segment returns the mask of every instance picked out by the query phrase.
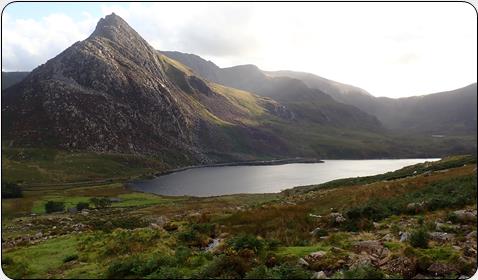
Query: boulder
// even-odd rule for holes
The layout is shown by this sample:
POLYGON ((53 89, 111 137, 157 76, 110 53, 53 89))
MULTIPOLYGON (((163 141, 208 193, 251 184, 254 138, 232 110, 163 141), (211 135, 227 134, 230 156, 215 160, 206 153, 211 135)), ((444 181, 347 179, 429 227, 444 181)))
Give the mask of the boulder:
POLYGON ((327 275, 322 271, 318 271, 320 272, 315 272, 312 277, 311 279, 328 279, 327 275))
POLYGON ((435 229, 438 231, 447 231, 454 230, 452 231, 459 229, 459 226, 455 225, 442 223, 436 222, 435 225, 435 229))
POLYGON ((477 231, 473 231, 469 233, 466 235, 467 240, 468 239, 477 239, 477 231))
POLYGON ((419 274, 415 275, 412 279, 428 279, 430 278, 426 276, 421 274, 419 274))
POLYGON ((356 252, 364 252, 368 254, 368 255, 372 255, 374 258, 378 258, 383 256, 387 256, 389 254, 389 250, 382 245, 379 241, 375 240, 368 240, 364 241, 360 241, 353 244, 353 247, 356 252))
POLYGON ((370 266, 372 265, 372 261, 369 255, 365 254, 363 254, 357 255, 355 254, 350 256, 349 268, 352 269, 359 267, 366 266, 370 266))
POLYGON ((322 218, 322 216, 321 215, 317 215, 310 213, 309 216, 311 217, 318 218, 322 218))
POLYGON ((316 252, 310 253, 309 256, 310 257, 314 259, 319 259, 326 255, 326 252, 322 251, 318 251, 316 252))
POLYGON ((408 232, 404 232, 400 234, 400 242, 404 242, 408 241, 410 234, 408 232))
POLYGON ((415 276, 417 272, 417 265, 416 261, 410 258, 403 256, 399 256, 392 259, 388 262, 386 266, 388 271, 392 273, 393 274, 399 274, 405 278, 411 278, 415 276))
POLYGON ((328 216, 331 222, 333 223, 337 223, 337 224, 345 222, 346 220, 342 214, 337 212, 334 212, 328 215, 328 216))
POLYGON ((464 251, 464 255, 468 257, 471 257, 476 258, 477 254, 477 252, 474 248, 467 246, 465 246, 464 251))
POLYGON ((426 203, 422 201, 423 202, 415 203, 411 203, 407 204, 406 208, 408 211, 416 213, 424 211, 426 206, 426 203))
POLYGON ((320 237, 325 235, 328 233, 325 230, 318 227, 316 228, 312 231, 311 230, 310 234, 315 237, 320 237))
POLYGON ((430 238, 435 241, 440 242, 449 242, 453 240, 455 236, 456 235, 444 232, 433 232, 429 234, 430 238))
POLYGON ((155 229, 158 230, 163 228, 159 225, 155 223, 151 223, 150 226, 152 229, 155 229))
POLYGON ((437 276, 445 276, 449 275, 453 273, 456 273, 456 269, 454 269, 454 267, 445 263, 440 263, 436 262, 438 263, 434 263, 428 267, 427 271, 436 277, 437 276))
POLYGON ((163 216, 160 216, 153 219, 152 223, 154 223, 160 226, 164 225, 165 223, 169 222, 169 219, 167 217, 163 216))
POLYGON ((457 210, 459 211, 454 211, 453 213, 456 217, 457 221, 466 223, 467 222, 476 222, 477 220, 477 214, 475 209, 475 211, 463 210, 457 210))
POLYGON ((388 242, 393 240, 393 237, 391 233, 388 233, 382 237, 381 240, 386 241, 388 242))
POLYGON ((298 263, 299 265, 307 267, 309 266, 309 263, 305 260, 303 258, 299 258, 298 263))

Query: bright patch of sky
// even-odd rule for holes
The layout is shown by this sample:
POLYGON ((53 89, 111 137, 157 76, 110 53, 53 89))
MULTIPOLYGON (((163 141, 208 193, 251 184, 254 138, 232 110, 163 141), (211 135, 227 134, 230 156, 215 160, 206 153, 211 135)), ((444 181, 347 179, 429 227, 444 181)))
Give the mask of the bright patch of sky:
POLYGON ((455 89, 477 81, 477 15, 472 6, 466 3, 251 3, 87 3, 25 3, 17 2, 7 6, 2 17, 2 71, 29 71, 53 57, 77 41, 86 39, 94 29, 99 18, 114 12, 122 17, 153 46, 160 50, 173 50, 197 54, 223 67, 244 64, 254 64, 265 70, 290 70, 310 72, 326 78, 361 87, 376 96, 400 97, 424 94, 455 89))

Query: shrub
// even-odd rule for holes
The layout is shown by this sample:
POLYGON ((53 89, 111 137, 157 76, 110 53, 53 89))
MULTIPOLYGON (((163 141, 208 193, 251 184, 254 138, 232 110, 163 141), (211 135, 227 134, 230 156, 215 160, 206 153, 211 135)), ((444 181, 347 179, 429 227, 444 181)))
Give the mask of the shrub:
POLYGON ((206 242, 205 241, 199 232, 195 230, 186 230, 188 231, 180 232, 178 235, 178 239, 182 242, 190 246, 194 246, 199 247, 204 246, 206 242))
POLYGON ((183 246, 179 246, 177 249, 176 247, 175 256, 177 263, 184 264, 192 254, 191 249, 190 249, 187 247, 183 246))
POLYGON ((453 212, 449 212, 447 217, 449 221, 455 224, 456 223, 458 223, 458 219, 457 215, 453 212))
POLYGON ((210 263, 204 267, 202 269, 197 275, 193 275, 193 278, 203 278, 201 279, 210 278, 235 279, 239 278, 243 278, 249 270, 249 264, 242 258, 238 256, 231 256, 221 255, 216 258, 210 263))
POLYGON ((400 226, 396 223, 393 223, 391 226, 390 231, 394 236, 398 236, 401 230, 400 226))
POLYGON ((2 265, 9 265, 13 264, 13 260, 12 258, 7 256, 7 257, 2 258, 2 262, 1 260, 2 265))
POLYGON ((216 232, 216 226, 215 224, 207 223, 203 223, 201 224, 193 224, 191 227, 191 229, 203 234, 210 236, 215 236, 216 232))
POLYGON ((76 260, 78 259, 78 255, 76 254, 72 254, 74 255, 67 255, 67 256, 63 258, 63 262, 66 263, 71 261, 76 260))
POLYGON ((14 183, 12 183, 2 182, 1 189, 1 194, 2 198, 6 199, 9 198, 18 198, 23 197, 23 195, 21 187, 14 183))
POLYGON ((78 202, 76 206, 76 208, 79 212, 80 211, 84 209, 89 209, 89 203, 87 202, 78 202))
POLYGON ((140 264, 141 263, 136 256, 132 256, 134 257, 130 257, 123 259, 119 259, 115 260, 108 266, 106 274, 107 278, 114 278, 112 279, 124 278, 127 276, 131 276, 136 274, 133 270, 138 270, 137 268, 140 264))
POLYGON ((148 226, 149 223, 144 220, 140 218, 124 217, 117 217, 119 218, 112 219, 111 222, 114 228, 134 229, 138 228, 142 228, 148 226))
POLYGON ((65 210, 65 206, 64 202, 52 201, 48 201, 45 205, 45 212, 48 213, 58 212, 62 212, 65 210))
POLYGON ((239 251, 243 249, 249 249, 253 250, 256 254, 261 251, 264 247, 264 241, 259 239, 256 237, 252 235, 248 234, 242 234, 232 239, 228 240, 227 245, 236 250, 237 251, 239 251))
POLYGON ((139 276, 144 276, 153 274, 161 267, 175 266, 177 263, 175 258, 171 256, 163 254, 164 253, 157 253, 152 256, 147 258, 139 268, 138 266, 135 270, 135 274, 139 276))
POLYGON ((178 267, 161 267, 159 270, 151 274, 146 277, 148 279, 182 279, 186 278, 187 275, 178 267))
POLYGON ((167 231, 174 231, 178 229, 178 225, 168 222, 169 223, 167 223, 163 225, 163 229, 165 229, 167 231))
POLYGON ((254 268, 246 274, 245 279, 278 279, 279 275, 277 271, 269 268, 264 265, 261 265, 254 268))
POLYGON ((303 268, 296 265, 288 264, 286 263, 274 268, 274 270, 276 270, 278 274, 278 278, 283 279, 310 279, 311 275, 311 273, 303 268))
POLYGON ((104 197, 100 198, 95 197, 90 199, 90 202, 94 204, 96 208, 100 208, 100 209, 108 207, 111 205, 111 201, 107 198, 104 197))
POLYGON ((266 246, 268 250, 273 251, 275 250, 280 246, 281 242, 279 240, 273 239, 269 239, 265 241, 266 245, 266 246))
POLYGON ((429 235, 426 229, 427 228, 422 227, 416 230, 411 233, 409 241, 411 246, 418 248, 426 248, 428 247, 429 235))
POLYGON ((385 278, 385 274, 381 271, 371 266, 365 265, 363 266, 359 266, 353 269, 347 270, 343 272, 343 278, 346 279, 381 279, 385 278))
POLYGON ((22 259, 16 259, 14 260, 8 257, 7 257, 3 259, 2 260, 2 269, 5 274, 10 278, 14 279, 27 278, 26 276, 31 273, 31 269, 29 265, 28 266, 28 262, 22 259))

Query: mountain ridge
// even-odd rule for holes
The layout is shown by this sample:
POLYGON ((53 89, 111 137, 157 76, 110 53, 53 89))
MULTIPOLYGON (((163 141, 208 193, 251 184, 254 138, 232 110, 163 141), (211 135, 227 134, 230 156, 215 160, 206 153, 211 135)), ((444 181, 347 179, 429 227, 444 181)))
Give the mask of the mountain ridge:
POLYGON ((243 65, 221 68, 210 61, 205 60, 198 56, 179 52, 162 52, 174 59, 181 61, 206 79, 211 79, 216 82, 262 94, 264 94, 264 79, 259 73, 274 78, 291 78, 299 80, 312 89, 317 89, 330 96, 335 100, 341 103, 353 106, 364 112, 376 117, 387 129, 401 133, 472 134, 476 134, 476 83, 455 90, 412 97, 399 98, 375 97, 363 89, 324 78, 310 73, 285 70, 279 71, 262 71, 257 66, 243 65), (452 96, 448 98, 449 106, 442 104, 438 109, 423 103, 427 102, 435 104, 447 94, 452 96), (451 121, 447 120, 442 113, 435 113, 435 110, 441 112, 449 107, 457 107, 450 118, 451 121), (453 94, 471 88, 470 92, 464 100, 455 100, 453 94), (234 80, 229 77, 240 77, 234 80), (461 112, 469 112, 465 115, 461 112), (418 124, 409 125, 414 122, 418 124), (244 73, 249 71, 254 73, 244 73), (441 124, 445 121, 446 125, 441 124))

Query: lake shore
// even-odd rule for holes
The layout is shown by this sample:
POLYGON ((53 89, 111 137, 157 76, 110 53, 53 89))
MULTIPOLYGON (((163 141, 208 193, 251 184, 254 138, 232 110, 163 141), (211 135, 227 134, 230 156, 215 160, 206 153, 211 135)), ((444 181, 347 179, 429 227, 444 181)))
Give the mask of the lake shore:
POLYGON ((267 160, 249 161, 241 161, 235 162, 221 163, 201 165, 196 165, 183 167, 167 170, 154 174, 155 177, 166 175, 177 172, 198 168, 214 167, 233 166, 252 166, 275 165, 279 165, 295 163, 325 163, 322 160, 314 158, 290 158, 286 159, 267 160))

